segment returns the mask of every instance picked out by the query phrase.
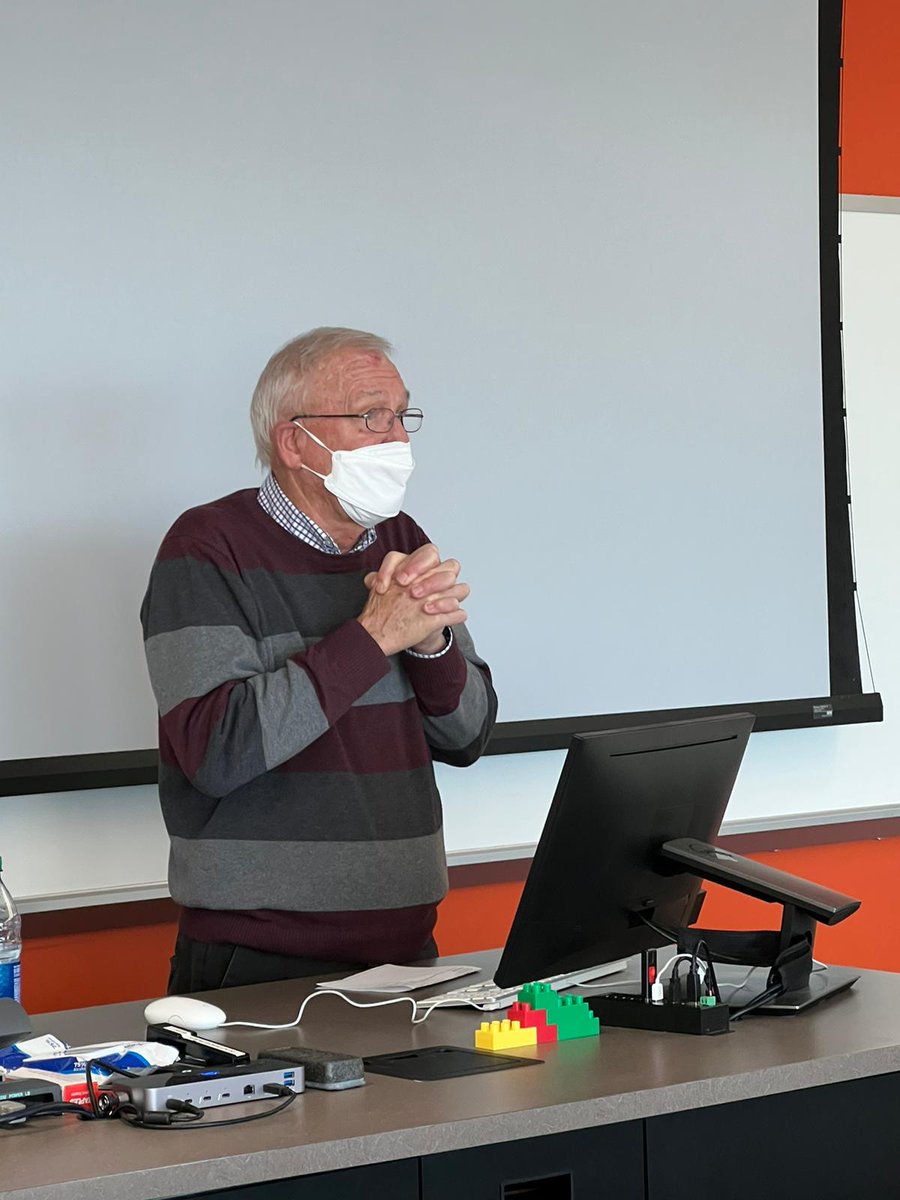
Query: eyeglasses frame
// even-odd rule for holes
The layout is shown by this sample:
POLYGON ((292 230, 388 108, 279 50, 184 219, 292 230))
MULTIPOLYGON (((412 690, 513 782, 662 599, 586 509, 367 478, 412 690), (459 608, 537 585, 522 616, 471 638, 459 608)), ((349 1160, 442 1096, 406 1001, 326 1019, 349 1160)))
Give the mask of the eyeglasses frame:
POLYGON ((325 413, 305 414, 294 414, 288 421, 319 419, 364 419, 368 432, 379 433, 390 433, 398 419, 405 432, 409 433, 418 432, 425 417, 423 411, 418 408, 409 408, 398 414, 388 408, 379 407, 371 409, 364 413, 352 413, 330 414, 325 413), (371 415, 379 412, 390 414, 391 419, 387 429, 372 429, 368 422, 371 415), (406 417, 418 418, 418 425, 413 429, 408 429, 405 423, 406 417))

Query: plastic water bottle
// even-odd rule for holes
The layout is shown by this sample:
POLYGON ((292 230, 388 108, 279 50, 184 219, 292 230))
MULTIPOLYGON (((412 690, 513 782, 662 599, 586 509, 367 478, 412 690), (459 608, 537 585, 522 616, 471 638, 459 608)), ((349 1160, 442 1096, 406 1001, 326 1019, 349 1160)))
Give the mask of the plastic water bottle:
MULTIPOLYGON (((9 997, 17 1001, 21 1001, 20 982, 21 930, 21 919, 14 901, 0 876, 0 997, 9 997)), ((0 874, 4 866, 0 857, 0 874)))

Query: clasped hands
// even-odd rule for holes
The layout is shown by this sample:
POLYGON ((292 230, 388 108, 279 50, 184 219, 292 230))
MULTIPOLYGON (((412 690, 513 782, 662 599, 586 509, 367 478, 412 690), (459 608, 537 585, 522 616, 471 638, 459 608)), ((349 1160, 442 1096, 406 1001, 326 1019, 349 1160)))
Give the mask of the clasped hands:
POLYGON ((388 656, 407 649, 426 654, 438 653, 445 646, 444 627, 464 623, 468 614, 459 606, 471 592, 467 584, 457 582, 460 565, 455 559, 441 560, 437 546, 426 544, 409 555, 394 551, 388 553, 378 571, 369 573, 364 580, 369 596, 358 620, 388 656))

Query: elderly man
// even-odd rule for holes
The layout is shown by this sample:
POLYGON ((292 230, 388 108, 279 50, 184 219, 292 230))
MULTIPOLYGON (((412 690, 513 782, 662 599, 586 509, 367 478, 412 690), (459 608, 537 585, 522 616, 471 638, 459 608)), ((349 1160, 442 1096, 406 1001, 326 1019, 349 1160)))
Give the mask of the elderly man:
POLYGON ((480 757, 495 721, 496 700, 487 667, 474 650, 461 604, 469 593, 455 560, 443 560, 418 525, 400 510, 412 462, 408 435, 422 424, 382 338, 349 329, 317 329, 290 342, 270 359, 253 394, 251 417, 259 460, 271 469, 264 483, 190 510, 171 527, 156 558, 141 612, 150 677, 160 710, 160 798, 171 842, 169 887, 183 909, 169 983, 170 994, 279 979, 433 955, 436 908, 447 888, 440 802, 432 760, 464 767, 480 757))

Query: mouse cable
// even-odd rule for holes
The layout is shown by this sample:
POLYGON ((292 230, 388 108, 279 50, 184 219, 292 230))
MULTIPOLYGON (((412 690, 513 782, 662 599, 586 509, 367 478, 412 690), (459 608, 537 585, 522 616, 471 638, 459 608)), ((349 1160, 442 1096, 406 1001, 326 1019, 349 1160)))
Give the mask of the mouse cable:
MULTIPOLYGON (((221 1027, 233 1027, 254 1028, 268 1030, 282 1030, 294 1028, 301 1022, 307 1004, 316 997, 332 995, 337 996, 353 1007, 361 1009, 408 1003, 411 1005, 411 1023, 415 1025, 423 1023, 437 1007, 461 1007, 458 1001, 438 998, 431 1002, 427 1000, 417 1000, 410 996, 399 996, 380 1001, 366 1002, 354 1001, 343 992, 333 989, 320 989, 307 996, 302 1003, 295 1019, 289 1023, 279 1024, 269 1024, 246 1021, 225 1021, 221 1027), (426 1010, 421 1016, 415 1016, 420 1007, 426 1010)), ((493 1011, 473 1002, 467 1002, 467 1006, 482 1012, 493 1011)))
MULTIPOLYGON (((238 1027, 280 1031, 293 1028, 300 1024, 307 1005, 310 1001, 319 996, 335 995, 353 1007, 362 1009, 409 1003, 411 1007, 411 1023, 415 1025, 422 1024, 437 1008, 471 1008, 484 1013, 498 1013, 504 1011, 482 1005, 470 1000, 461 1004, 458 999, 437 998, 433 1002, 426 999, 417 1000, 410 996, 399 996, 380 1001, 366 1002, 355 1001, 341 991, 333 989, 320 989, 307 996, 302 1003, 295 1019, 289 1023, 275 1024, 233 1020, 224 1022, 221 1028, 238 1027), (415 1015, 420 1008, 424 1010, 420 1016, 415 1015)), ((592 990, 611 989, 638 982, 638 980, 618 980, 597 985, 597 983, 576 985, 581 988, 591 987, 592 990)))

